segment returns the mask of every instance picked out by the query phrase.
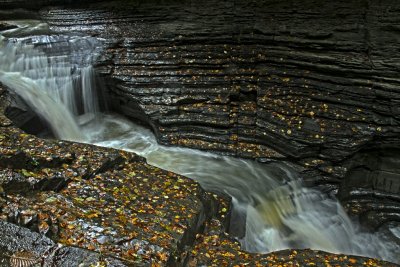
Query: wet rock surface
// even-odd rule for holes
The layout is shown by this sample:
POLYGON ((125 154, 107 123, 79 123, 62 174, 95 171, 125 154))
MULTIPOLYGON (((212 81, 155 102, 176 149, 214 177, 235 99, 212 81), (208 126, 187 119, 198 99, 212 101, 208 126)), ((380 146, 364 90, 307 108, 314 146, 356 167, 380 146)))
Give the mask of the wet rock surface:
POLYGON ((205 233, 198 236, 194 247, 188 260, 188 266, 279 266, 362 266, 392 266, 392 263, 381 261, 364 257, 340 254, 335 254, 312 250, 285 250, 264 254, 253 254, 241 250, 239 243, 228 236, 223 230, 220 221, 216 220, 211 220, 207 225, 205 233))
POLYGON ((53 241, 46 237, 22 227, 6 222, 0 220, 0 266, 9 266, 9 259, 14 257, 23 251, 22 257, 41 266, 93 266, 102 262, 109 264, 106 266, 126 266, 123 262, 109 257, 105 257, 99 254, 94 252, 73 247, 68 247, 56 244, 53 241))
POLYGON ((399 4, 395 1, 337 1, 321 5, 312 0, 308 0, 301 3, 268 1, 213 1, 191 2, 170 1, 155 4, 151 1, 107 2, 72 8, 46 8, 40 13, 54 31, 64 33, 77 31, 105 38, 108 48, 99 60, 97 66, 98 71, 108 78, 110 103, 113 109, 150 126, 162 144, 186 146, 261 160, 280 159, 284 158, 295 161, 304 167, 304 173, 311 183, 317 184, 326 190, 336 192, 345 172, 341 168, 342 162, 361 149, 376 144, 399 145, 399 117, 398 106, 400 102, 398 73, 397 30, 399 4))
POLYGON ((395 242, 400 243, 399 234, 396 229, 399 229, 400 211, 400 150, 392 147, 380 147, 382 148, 371 149, 359 152, 349 161, 348 172, 340 187, 338 196, 349 214, 359 217, 362 224, 366 227, 372 230, 380 230, 385 229, 387 235, 391 237, 395 242))
MULTIPOLYGON (((337 1, 321 5, 312 0, 283 3, 268 1, 204 1, 200 3, 171 1, 155 5, 152 1, 106 2, 84 7, 43 9, 40 13, 54 31, 64 33, 76 31, 104 38, 107 48, 97 62, 97 70, 107 79, 110 107, 120 113, 149 125, 163 144, 184 146, 215 151, 226 154, 265 161, 286 159, 296 163, 307 185, 315 187, 331 195, 346 191, 348 174, 357 151, 382 147, 400 147, 399 126, 400 82, 398 76, 399 66, 397 32, 399 5, 396 1, 337 1)), ((391 216, 383 215, 364 216, 368 224, 374 224, 378 216, 387 218, 377 221, 397 220, 399 201, 391 199, 389 208, 382 196, 371 198, 391 216)), ((370 182, 360 176, 350 190, 363 191, 370 182)), ((353 203, 361 209, 370 209, 371 204, 358 197, 351 197, 353 203)), ((382 152, 377 154, 381 160, 390 158, 382 152)), ((398 176, 391 176, 390 181, 398 183, 398 176)))
MULTIPOLYGON (((364 224, 373 229, 383 227, 392 235, 399 217, 398 170, 382 165, 369 164, 376 159, 392 162, 399 154, 378 148, 369 153, 375 157, 355 156, 356 152, 371 146, 399 147, 399 92, 397 42, 398 3, 394 1, 377 2, 371 1, 338 1, 321 5, 311 0, 300 3, 278 3, 274 1, 208 1, 199 3, 171 1, 155 4, 150 1, 111 2, 71 7, 47 7, 36 13, 19 11, 20 16, 45 18, 53 31, 68 34, 74 31, 103 38, 108 48, 97 64, 98 71, 107 78, 112 109, 150 125, 162 143, 192 147, 262 160, 289 159, 300 164, 307 183, 332 193, 339 191, 339 196, 350 213, 362 216, 364 224)), ((103 206, 87 210, 81 205, 91 203, 91 197, 111 201, 111 205, 123 205, 123 200, 109 200, 109 196, 135 196, 139 208, 125 208, 121 217, 137 216, 142 206, 152 213, 155 206, 147 206, 135 191, 128 186, 127 192, 112 191, 130 179, 129 174, 156 172, 153 168, 125 153, 54 141, 43 141, 11 127, 11 121, 0 114, 2 127, 1 182, 3 195, 12 197, 0 199, 0 203, 20 203, 6 207, 2 213, 3 219, 46 234, 56 241, 96 250, 111 251, 126 261, 166 263, 186 260, 179 243, 171 239, 192 240, 198 226, 183 223, 185 233, 192 231, 190 235, 171 233, 182 228, 168 229, 158 243, 149 234, 139 233, 136 239, 120 229, 112 238, 101 236, 97 227, 108 230, 107 222, 100 226, 99 218, 113 218, 120 215, 117 210, 104 213, 103 206), (113 238, 120 235, 128 242, 117 243, 113 238), (53 222, 48 214, 56 214, 62 219, 53 222), (86 217, 88 224, 70 219, 86 217), (42 155, 38 147, 54 151, 42 155), (85 236, 86 229, 93 230, 94 236, 85 236), (119 177, 113 182, 106 183, 107 177, 119 177), (34 198, 38 205, 33 209, 30 203, 34 198), (98 194, 99 183, 106 188, 98 194), (96 160, 81 160, 94 155, 96 160), (90 240, 96 240, 94 249, 90 240)), ((0 7, 19 7, 23 1, 0 1, 0 7)), ((150 218, 138 216, 142 229, 159 214, 151 214, 150 218)), ((304 251, 308 258, 323 259, 324 252, 304 251)), ((201 203, 215 203, 199 189, 201 203)), ((159 231, 159 221, 150 224, 150 231, 159 231)), ((286 252, 277 257, 296 258, 293 252, 286 252)), ((65 4, 60 2, 41 1, 36 8, 46 4, 65 4)), ((149 180, 155 181, 165 174, 161 170, 149 180)), ((205 258, 193 261, 211 263, 205 253, 205 258)), ((344 264, 362 264, 342 258, 344 264)), ((148 186, 138 186, 137 190, 150 191, 148 186)), ((328 261, 339 264, 336 259, 326 256, 328 261)), ((12 26, 1 23, 0 30, 12 26)))
MULTIPOLYGON (((309 250, 291 250, 266 254, 251 254, 240 250, 240 245, 226 233, 230 227, 230 198, 205 192, 196 182, 173 173, 148 165, 142 157, 126 152, 84 144, 53 140, 44 140, 25 133, 12 125, 11 121, 0 112, 0 156, 4 159, 0 168, 0 266, 9 266, 9 261, 21 259, 46 266, 241 266, 249 265, 262 266, 308 266, 332 264, 339 266, 395 266, 394 264, 361 257, 341 255, 309 250)), ((2 110, 9 103, 6 91, 1 90, 0 106, 2 110)))

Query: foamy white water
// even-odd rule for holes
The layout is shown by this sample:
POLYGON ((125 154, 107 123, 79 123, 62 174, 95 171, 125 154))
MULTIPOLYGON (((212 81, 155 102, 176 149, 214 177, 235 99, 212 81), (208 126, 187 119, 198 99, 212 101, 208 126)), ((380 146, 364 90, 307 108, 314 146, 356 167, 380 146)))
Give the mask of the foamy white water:
MULTIPOLYGON (((38 21, 17 21, 18 28, 2 32, 3 36, 14 37, 8 40, 3 37, 0 41, 0 81, 20 96, 39 116, 47 122, 57 138, 65 140, 82 141, 87 139, 79 130, 78 122, 82 121, 86 122, 94 117, 99 110, 97 96, 94 86, 94 75, 92 66, 87 64, 83 66, 70 63, 69 56, 62 53, 49 56, 33 44, 41 40, 46 44, 47 48, 52 45, 51 38, 46 36, 35 39, 14 38, 35 33, 41 33, 49 30, 47 25, 38 21)), ((74 43, 73 37, 69 42, 74 43)))
POLYGON ((10 88, 27 102, 37 114, 41 115, 43 119, 47 121, 56 136, 61 139, 66 140, 82 141, 85 140, 83 135, 82 135, 78 126, 72 115, 65 106, 60 104, 55 101, 32 79, 22 76, 21 73, 15 72, 6 72, 0 71, 0 82, 10 88))
MULTIPOLYGON (((375 257, 400 263, 399 247, 385 240, 380 233, 372 234, 361 232, 357 224, 350 220, 337 200, 329 198, 318 191, 302 187, 301 182, 294 171, 284 164, 265 164, 228 157, 218 156, 213 154, 190 149, 167 147, 158 145, 154 136, 150 131, 116 115, 101 115, 101 120, 92 120, 92 115, 99 111, 94 83, 93 69, 89 66, 79 68, 70 62, 67 56, 48 56, 32 44, 6 41, 0 37, 0 81, 18 94, 39 114, 48 122, 58 138, 72 140, 82 140, 102 146, 112 147, 134 152, 147 158, 149 163, 174 172, 193 178, 208 190, 224 192, 232 196, 234 207, 234 218, 242 218, 245 223, 245 231, 240 237, 243 248, 255 252, 265 252, 289 248, 309 248, 375 257), (78 119, 78 113, 86 115, 78 119), (81 127, 76 123, 82 120, 81 127)), ((47 28, 39 23, 36 28, 30 21, 22 30, 7 33, 30 34, 36 30, 42 31, 47 28)), ((74 38, 70 46, 76 46, 79 40, 74 38)), ((393 227, 392 233, 400 235, 399 229, 393 227)))

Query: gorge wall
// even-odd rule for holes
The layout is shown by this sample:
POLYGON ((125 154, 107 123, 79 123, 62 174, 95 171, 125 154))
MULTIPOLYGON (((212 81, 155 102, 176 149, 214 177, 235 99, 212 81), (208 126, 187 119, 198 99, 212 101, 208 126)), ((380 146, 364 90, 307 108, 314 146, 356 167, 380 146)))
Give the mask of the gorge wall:
MULTIPOLYGON (((400 4, 394 0, 381 1, 363 0, 324 2, 313 0, 297 1, 255 0, 215 1, 160 1, 112 1, 93 3, 89 1, 41 1, 34 6, 39 12, 24 13, 47 21, 53 31, 60 33, 80 32, 103 38, 107 47, 97 63, 97 70, 107 80, 109 108, 150 126, 162 144, 184 146, 216 151, 226 154, 265 161, 278 159, 295 162, 307 182, 329 192, 338 193, 350 212, 362 215, 369 226, 374 228, 398 221, 400 216, 398 195, 400 191, 399 153, 400 85, 399 72, 400 4), (47 6, 68 3, 73 6, 47 6)), ((7 16, 5 9, 19 7, 27 1, 0 1, 3 16, 7 16)))
POLYGON ((290 2, 268 1, 205 1, 198 3, 191 1, 165 1, 157 3, 132 1, 127 4, 112 2, 92 5, 89 10, 80 8, 65 9, 59 8, 44 9, 41 13, 55 31, 67 33, 74 29, 105 37, 110 46, 98 63, 98 71, 112 78, 109 97, 113 108, 131 117, 141 119, 150 124, 162 143, 179 145, 219 151, 238 156, 256 158, 286 158, 298 160, 304 165, 315 164, 307 158, 330 162, 339 162, 364 147, 378 145, 398 145, 400 102, 398 73, 399 69, 398 42, 398 4, 392 1, 336 1, 322 6, 315 1, 290 2))
POLYGON ((56 7, 42 9, 40 13, 54 31, 64 33, 78 31, 105 38, 108 47, 97 64, 97 69, 108 81, 108 98, 112 109, 150 125, 161 143, 216 151, 241 157, 254 158, 263 161, 273 159, 287 159, 297 163, 309 183, 320 186, 324 190, 336 192, 350 165, 348 161, 355 153, 366 148, 399 146, 400 92, 398 43, 399 33, 399 4, 394 1, 338 1, 322 4, 314 0, 298 1, 210 1, 112 1, 66 8, 56 7))

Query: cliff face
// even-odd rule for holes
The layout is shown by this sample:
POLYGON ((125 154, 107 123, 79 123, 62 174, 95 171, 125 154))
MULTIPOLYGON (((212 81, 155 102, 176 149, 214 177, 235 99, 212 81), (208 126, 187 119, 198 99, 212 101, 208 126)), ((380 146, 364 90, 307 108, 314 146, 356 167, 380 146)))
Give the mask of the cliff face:
MULTIPOLYGON (((354 193, 359 189, 378 190, 383 197, 400 193, 396 186, 400 178, 396 171, 394 176, 377 175, 370 179, 355 178, 358 184, 348 182, 355 166, 368 167, 372 173, 382 173, 381 165, 370 165, 367 160, 354 162, 358 154, 379 155, 379 161, 384 161, 386 149, 399 147, 400 89, 399 42, 400 4, 395 0, 381 1, 338 1, 323 3, 313 0, 281 2, 272 0, 254 1, 243 0, 215 1, 110 1, 97 3, 55 0, 38 2, 36 8, 42 7, 40 13, 22 13, 46 20, 54 32, 67 34, 78 32, 104 38, 107 48, 97 62, 97 69, 105 78, 108 84, 108 100, 112 109, 151 126, 161 143, 211 150, 241 157, 255 158, 261 160, 284 159, 296 162, 308 183, 334 193, 340 190, 342 199, 356 199, 357 206, 371 195, 354 193), (76 4, 68 7, 43 7, 47 4, 67 4, 76 4)), ((6 8, 21 6, 22 1, 3 1, 0 5, 6 8)), ((400 213, 390 207, 383 213, 392 214, 400 213)), ((397 154, 389 153, 393 162, 399 162, 397 154)))
POLYGON ((41 13, 55 31, 67 32, 77 29, 106 37, 110 44, 106 54, 99 62, 99 70, 113 78, 110 94, 113 108, 131 117, 139 117, 151 125, 163 143, 217 150, 244 157, 305 159, 309 157, 338 162, 367 145, 398 144, 400 100, 398 73, 399 69, 398 42, 399 4, 393 1, 378 2, 374 1, 338 1, 322 4, 308 0, 301 3, 291 1, 283 3, 276 1, 221 1, 185 2, 171 1, 160 3, 140 2, 96 4, 89 10, 52 8, 41 13))
POLYGON ((349 159, 358 151, 370 147, 399 146, 400 91, 398 43, 399 33, 398 26, 400 5, 394 1, 338 1, 323 4, 310 0, 300 2, 294 1, 209 1, 165 1, 158 3, 152 1, 106 2, 71 8, 47 8, 41 10, 41 17, 46 20, 54 31, 64 33, 78 31, 105 38, 108 47, 96 67, 108 79, 111 108, 132 118, 138 119, 151 126, 161 143, 212 150, 232 155, 263 160, 276 159, 288 159, 300 164, 308 182, 335 191, 346 173, 349 159))
POLYGON ((376 1, 371 0, 322 2, 317 0, 291 1, 263 0, 199 1, 70 1, 51 1, 0 0, 0 18, 26 17, 44 19, 55 33, 68 34, 77 32, 103 38, 106 48, 97 63, 97 69, 107 81, 109 105, 112 109, 147 124, 153 129, 161 143, 211 150, 241 157, 254 158, 263 161, 274 159, 290 160, 297 163, 307 182, 338 194, 350 212, 362 216, 364 223, 375 229, 384 225, 390 234, 390 227, 398 227, 400 199, 399 145, 400 93, 399 65, 400 4, 396 0, 376 1), (10 13, 7 8, 38 8, 39 12, 21 11, 10 13))

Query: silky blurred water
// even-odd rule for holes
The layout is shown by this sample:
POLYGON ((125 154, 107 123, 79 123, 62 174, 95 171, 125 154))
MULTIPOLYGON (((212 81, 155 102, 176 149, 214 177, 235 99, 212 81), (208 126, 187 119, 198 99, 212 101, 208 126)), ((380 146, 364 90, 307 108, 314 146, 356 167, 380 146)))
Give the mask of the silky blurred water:
POLYGON ((95 51, 101 42, 91 37, 66 36, 52 37, 48 35, 37 35, 51 32, 45 23, 33 20, 22 20, 9 22, 18 26, 14 29, 2 31, 0 41, 0 82, 5 85, 21 97, 40 117, 48 123, 57 138, 67 140, 86 141, 80 130, 77 122, 86 121, 99 111, 97 92, 94 86, 95 75, 89 59, 83 58, 81 49, 77 44, 95 51), (46 50, 52 50, 52 55, 46 54, 46 50))

